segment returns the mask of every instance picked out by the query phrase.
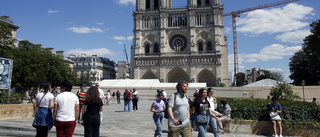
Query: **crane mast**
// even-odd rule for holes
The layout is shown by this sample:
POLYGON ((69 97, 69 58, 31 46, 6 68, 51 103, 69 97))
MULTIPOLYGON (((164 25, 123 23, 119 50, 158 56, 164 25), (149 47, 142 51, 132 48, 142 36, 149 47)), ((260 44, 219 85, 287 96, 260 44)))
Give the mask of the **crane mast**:
POLYGON ((238 17, 238 14, 242 13, 247 12, 253 11, 258 9, 262 9, 275 6, 284 4, 294 2, 299 0, 284 0, 282 1, 281 1, 264 5, 262 5, 245 9, 234 11, 228 13, 224 13, 223 16, 228 16, 232 15, 232 20, 233 36, 234 54, 234 85, 235 87, 237 85, 236 81, 238 72, 239 72, 238 60, 238 51, 237 40, 236 23, 236 17, 238 17))

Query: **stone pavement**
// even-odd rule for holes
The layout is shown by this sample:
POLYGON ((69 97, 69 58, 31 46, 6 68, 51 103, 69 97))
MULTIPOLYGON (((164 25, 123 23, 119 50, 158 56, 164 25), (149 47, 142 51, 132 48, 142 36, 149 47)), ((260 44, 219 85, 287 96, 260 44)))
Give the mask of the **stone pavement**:
MULTIPOLYGON (((123 100, 120 105, 115 103, 117 102, 112 102, 108 105, 104 105, 103 116, 103 121, 100 127, 100 137, 128 137, 126 136, 134 137, 152 137, 156 128, 153 121, 152 116, 152 112, 150 112, 150 108, 153 100, 152 98, 142 98, 138 103, 138 112, 123 112, 123 100)), ((36 132, 35 128, 32 127, 32 123, 34 118, 19 118, 21 119, 0 120, 0 136, 3 137, 11 136, 19 137, 17 136, 30 137, 34 137, 36 132)), ((226 133, 219 136, 224 137, 265 137, 260 135, 236 134, 230 134, 226 133)), ((78 123, 74 132, 74 137, 84 136, 84 127, 78 123)), ((164 119, 163 128, 163 136, 166 137, 168 132, 167 119, 164 119)), ((56 131, 54 126, 49 132, 49 137, 53 137, 56 136, 56 131)), ((198 132, 193 130, 192 137, 197 137, 198 132)), ((213 137, 213 133, 206 133, 208 137, 213 137)))

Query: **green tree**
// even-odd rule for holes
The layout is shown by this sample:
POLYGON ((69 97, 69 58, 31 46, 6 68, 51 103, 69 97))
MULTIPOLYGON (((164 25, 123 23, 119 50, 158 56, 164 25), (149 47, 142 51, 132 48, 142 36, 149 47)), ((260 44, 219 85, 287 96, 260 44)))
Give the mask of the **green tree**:
POLYGON ((297 93, 294 94, 292 90, 292 88, 289 84, 280 82, 277 82, 275 87, 273 87, 269 90, 272 92, 268 93, 271 95, 269 96, 274 96, 281 100, 289 100, 293 101, 295 99, 301 99, 297 94, 297 93))
POLYGON ((92 84, 91 80, 90 82, 89 74, 85 73, 86 74, 82 73, 81 73, 80 77, 79 82, 77 85, 81 86, 83 82, 85 84, 87 85, 85 86, 91 86, 92 84))
POLYGON ((238 87, 241 86, 245 85, 245 74, 243 72, 239 72, 237 75, 237 85, 238 87))
POLYGON ((49 50, 36 45, 28 41, 20 41, 18 47, 19 48, 0 48, 0 53, 7 53, 5 54, 1 54, 2 57, 9 58, 13 59, 13 65, 12 86, 14 87, 19 91, 25 90, 31 87, 40 87, 42 83, 47 82, 51 83, 54 86, 58 86, 62 81, 66 79, 70 81, 74 84, 79 83, 75 73, 71 69, 67 63, 63 59, 52 54, 49 50))
POLYGON ((8 25, 4 23, 0 23, 0 46, 5 46, 14 45, 17 40, 17 39, 11 37, 12 33, 11 35, 11 30, 8 26, 8 25))
POLYGON ((289 77, 289 78, 293 80, 293 84, 296 85, 300 85, 302 80, 305 80, 305 84, 308 85, 317 85, 320 80, 320 70, 319 72, 320 64, 320 20, 317 20, 310 24, 311 29, 310 30, 311 34, 304 39, 302 50, 301 50, 297 52, 290 58, 289 67, 291 73, 289 77))

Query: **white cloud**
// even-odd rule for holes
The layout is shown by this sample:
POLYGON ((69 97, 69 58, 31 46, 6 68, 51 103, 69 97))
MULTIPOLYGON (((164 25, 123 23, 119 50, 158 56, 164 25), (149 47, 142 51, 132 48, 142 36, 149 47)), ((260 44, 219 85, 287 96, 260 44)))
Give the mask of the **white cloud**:
POLYGON ((256 10, 243 14, 247 16, 245 16, 237 19, 237 31, 245 33, 250 33, 254 35, 265 33, 273 34, 274 33, 285 32, 292 31, 300 29, 309 25, 309 24, 310 23, 301 21, 308 18, 308 16, 312 16, 314 15, 313 11, 315 10, 311 7, 309 7, 301 5, 295 3, 291 3, 281 8, 273 8, 269 10, 256 10))
POLYGON ((49 10, 48 12, 49 14, 54 13, 59 13, 59 11, 57 10, 49 10))
POLYGON ((127 36, 127 40, 132 40, 133 38, 133 36, 127 36))
POLYGON ((269 69, 265 69, 270 71, 273 72, 282 72, 282 69, 280 68, 267 68, 269 69))
POLYGON ((260 50, 260 53, 250 54, 239 54, 239 58, 243 58, 244 62, 256 62, 261 61, 278 60, 283 59, 284 56, 288 56, 293 55, 296 51, 301 50, 302 46, 296 46, 290 47, 279 44, 272 44, 272 45, 264 47, 264 48, 260 50))
POLYGON ((306 29, 302 30, 298 30, 289 32, 286 32, 281 35, 276 36, 276 40, 277 39, 283 42, 288 42, 296 44, 301 43, 303 43, 303 39, 307 36, 311 34, 310 30, 306 29))
POLYGON ((116 1, 120 4, 122 4, 126 5, 131 4, 135 5, 136 0, 118 0, 116 1))
POLYGON ((224 32, 225 34, 229 34, 232 33, 232 28, 228 27, 225 27, 224 32))
POLYGON ((120 36, 114 36, 113 39, 116 40, 132 40, 133 38, 133 36, 126 36, 128 37, 120 36))
POLYGON ((80 49, 72 49, 68 51, 64 52, 68 55, 72 54, 75 55, 79 55, 86 54, 88 56, 94 55, 103 56, 107 55, 114 56, 116 55, 116 52, 110 50, 105 48, 94 49, 86 50, 88 49, 84 49, 78 48, 80 49))
POLYGON ((126 44, 123 42, 117 42, 117 44, 121 44, 119 45, 126 44))
POLYGON ((71 30, 72 32, 84 34, 96 32, 94 33, 101 33, 107 31, 105 30, 109 30, 107 29, 103 30, 99 28, 97 28, 91 27, 93 28, 85 27, 72 27, 65 29, 67 30, 71 30))
POLYGON ((113 39, 118 40, 126 40, 126 38, 122 36, 114 36, 113 39))
POLYGON ((95 24, 99 25, 104 25, 104 23, 102 22, 99 22, 95 24))

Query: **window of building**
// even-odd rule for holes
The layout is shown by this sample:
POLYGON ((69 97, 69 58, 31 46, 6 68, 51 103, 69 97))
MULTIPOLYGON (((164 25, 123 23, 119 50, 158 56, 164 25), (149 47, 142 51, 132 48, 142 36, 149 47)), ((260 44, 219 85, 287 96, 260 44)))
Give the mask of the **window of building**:
POLYGON ((150 45, 148 44, 146 44, 145 49, 145 53, 147 53, 145 54, 150 53, 150 45))
POLYGON ((150 10, 150 0, 146 0, 146 10, 150 10))
POLYGON ((95 58, 93 58, 92 61, 95 61, 95 58))
POLYGON ((154 10, 158 10, 159 8, 159 0, 154 0, 154 10))
POLYGON ((159 46, 156 42, 156 44, 154 44, 154 53, 159 53, 159 46))
POLYGON ((205 4, 206 6, 210 6, 210 0, 205 0, 205 4))
POLYGON ((203 51, 203 46, 202 42, 199 42, 198 45, 198 51, 203 51))
POLYGON ((208 43, 207 41, 207 51, 212 51, 212 45, 210 40, 208 43))
POLYGON ((201 0, 197 0, 197 6, 200 7, 201 5, 201 0))

